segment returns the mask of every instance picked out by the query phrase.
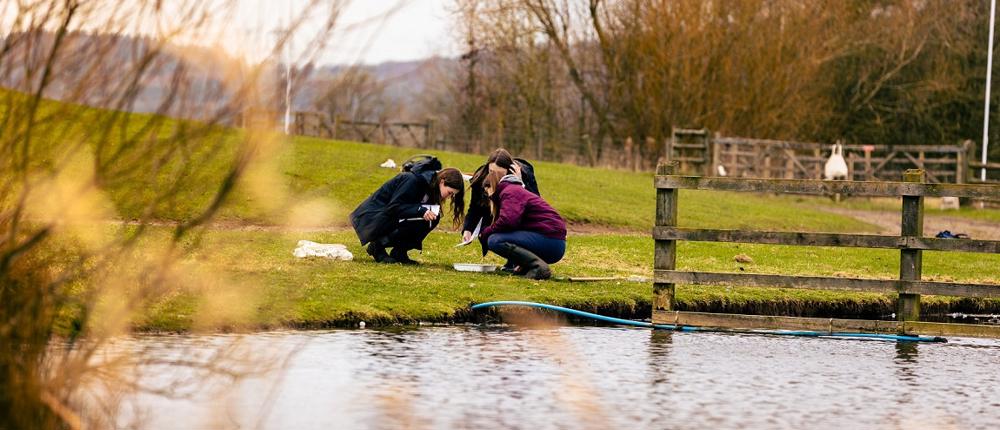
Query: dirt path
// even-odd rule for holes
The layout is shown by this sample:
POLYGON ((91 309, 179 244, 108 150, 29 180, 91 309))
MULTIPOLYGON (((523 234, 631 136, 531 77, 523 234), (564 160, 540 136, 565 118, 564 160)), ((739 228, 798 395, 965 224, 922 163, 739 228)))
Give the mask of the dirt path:
MULTIPOLYGON (((972 239, 991 240, 1000 240, 1000 224, 991 221, 977 220, 960 217, 933 215, 924 215, 924 237, 933 237, 940 231, 947 230, 953 233, 964 233, 969 235, 972 239)), ((889 211, 873 211, 826 207, 818 207, 817 209, 836 214, 847 216, 875 225, 879 227, 879 234, 890 235, 900 235, 900 213, 889 211)))

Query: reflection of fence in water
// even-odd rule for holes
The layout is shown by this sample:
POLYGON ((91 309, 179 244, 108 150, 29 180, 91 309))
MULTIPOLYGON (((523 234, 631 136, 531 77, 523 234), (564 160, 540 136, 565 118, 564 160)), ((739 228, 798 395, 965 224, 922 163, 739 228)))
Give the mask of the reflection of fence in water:
POLYGON ((1000 254, 1000 240, 943 239, 923 237, 924 197, 953 196, 971 198, 1000 198, 1000 185, 938 184, 925 183, 925 172, 918 170, 906 171, 903 182, 881 182, 693 177, 674 175, 679 162, 659 166, 654 183, 657 191, 654 261, 654 299, 653 322, 659 324, 711 325, 736 328, 801 329, 825 331, 902 332, 939 335, 948 334, 1000 337, 1000 327, 988 327, 920 322, 920 294, 992 298, 1000 297, 1000 285, 922 281, 922 254, 923 250, 989 253, 1000 254), (690 189, 743 192, 771 192, 795 194, 839 194, 874 197, 902 197, 901 232, 900 236, 823 233, 693 229, 677 228, 678 193, 679 189, 690 189), (900 274, 898 280, 867 279, 769 274, 723 273, 676 270, 677 240, 782 245, 900 249, 900 274), (899 321, 878 321, 679 312, 675 310, 675 284, 722 285, 738 287, 771 287, 889 293, 899 293, 896 313, 899 321))

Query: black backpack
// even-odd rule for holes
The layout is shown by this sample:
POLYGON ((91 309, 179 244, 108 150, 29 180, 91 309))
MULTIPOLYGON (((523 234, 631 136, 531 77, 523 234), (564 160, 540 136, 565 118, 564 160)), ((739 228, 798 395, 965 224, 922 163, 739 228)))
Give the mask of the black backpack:
POLYGON ((419 154, 411 157, 402 164, 401 169, 402 172, 409 172, 413 170, 414 166, 428 163, 432 162, 437 161, 436 157, 428 154, 419 154))

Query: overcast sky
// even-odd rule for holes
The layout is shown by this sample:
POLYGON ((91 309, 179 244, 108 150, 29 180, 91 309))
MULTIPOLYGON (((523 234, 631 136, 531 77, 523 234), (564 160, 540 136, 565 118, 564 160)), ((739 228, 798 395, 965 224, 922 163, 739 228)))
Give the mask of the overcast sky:
MULTIPOLYGON (((329 46, 317 62, 323 64, 365 63, 372 64, 388 61, 404 61, 430 57, 435 55, 456 56, 456 42, 450 34, 453 27, 450 11, 455 0, 352 0, 342 13, 335 35, 329 42, 329 46)), ((293 16, 305 6, 309 0, 240 0, 236 26, 241 28, 240 35, 227 43, 229 49, 247 55, 253 50, 254 40, 263 45, 268 43, 261 38, 273 37, 268 29, 281 25, 289 14, 289 5, 293 16)), ((303 36, 320 25, 321 19, 301 27, 299 33, 303 36)))
MULTIPOLYGON (((342 11, 333 37, 328 40, 328 46, 316 61, 321 64, 373 64, 388 61, 402 61, 419 59, 437 55, 456 57, 458 44, 451 35, 453 26, 451 13, 455 0, 319 0, 324 3, 346 3, 347 7, 342 11)), ((212 45, 217 42, 232 54, 256 61, 266 55, 266 47, 274 44, 278 27, 285 26, 290 16, 299 16, 312 0, 235 0, 235 14, 219 16, 220 22, 212 25, 215 35, 203 35, 194 40, 175 40, 175 42, 212 45)), ((292 44, 295 49, 302 49, 310 33, 315 34, 321 27, 328 13, 318 13, 298 30, 296 39, 303 42, 292 44)), ((20 10, 16 2, 0 1, 0 34, 7 34, 20 10)), ((128 0, 108 0, 97 4, 97 12, 90 12, 90 16, 110 16, 117 10, 131 6, 140 7, 138 2, 130 4, 128 0)), ((188 2, 168 2, 162 3, 166 11, 158 18, 168 23, 174 14, 181 16, 176 10, 188 2)), ((154 22, 136 23, 126 31, 154 35, 158 28, 154 22)), ((90 19, 73 27, 93 31, 103 31, 103 19, 90 19)), ((229 4, 227 0, 188 0, 203 1, 209 8, 214 3, 221 5, 229 4)))
POLYGON ((346 39, 346 43, 333 50, 327 59, 331 62, 353 62, 358 59, 365 63, 375 63, 393 60, 410 60, 429 57, 434 55, 455 56, 455 40, 450 34, 453 27, 449 9, 453 7, 453 0, 362 0, 353 2, 347 9, 344 22, 372 21, 371 17, 381 15, 399 5, 397 9, 383 19, 376 19, 355 32, 356 34, 346 39), (371 41, 368 49, 362 49, 367 41, 371 41))

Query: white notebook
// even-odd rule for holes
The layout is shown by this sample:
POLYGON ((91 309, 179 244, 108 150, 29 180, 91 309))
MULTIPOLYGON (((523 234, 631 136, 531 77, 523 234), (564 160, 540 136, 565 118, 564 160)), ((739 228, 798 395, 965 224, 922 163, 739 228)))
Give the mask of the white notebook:
POLYGON ((454 246, 457 247, 455 248, 465 246, 471 243, 476 240, 479 235, 481 229, 482 221, 481 219, 472 233, 472 235, 468 241, 464 241, 454 246))

